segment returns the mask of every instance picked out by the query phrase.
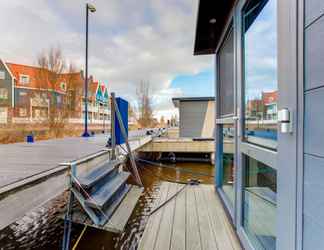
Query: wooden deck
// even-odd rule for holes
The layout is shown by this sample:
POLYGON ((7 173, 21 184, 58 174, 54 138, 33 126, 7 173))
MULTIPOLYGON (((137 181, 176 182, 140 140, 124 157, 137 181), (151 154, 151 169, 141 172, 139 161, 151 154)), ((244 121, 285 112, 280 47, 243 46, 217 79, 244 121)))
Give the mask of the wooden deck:
MULTIPOLYGON (((146 226, 145 230, 139 245, 138 249, 141 250, 175 249, 180 250, 190 249, 201 250, 209 249, 228 250, 241 249, 239 242, 233 229, 227 217, 217 194, 215 193, 213 185, 201 185, 195 186, 188 186, 173 199, 164 206, 151 215, 146 226)), ((159 200, 158 198, 155 205, 157 206, 165 201, 184 185, 164 182, 161 187, 159 200)))

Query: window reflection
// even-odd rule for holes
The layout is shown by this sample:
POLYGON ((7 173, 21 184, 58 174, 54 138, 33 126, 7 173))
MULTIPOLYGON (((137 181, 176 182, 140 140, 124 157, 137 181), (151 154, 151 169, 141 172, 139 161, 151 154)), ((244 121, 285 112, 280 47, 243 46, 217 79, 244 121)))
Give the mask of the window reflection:
POLYGON ((224 124, 223 127, 223 141, 222 139, 223 147, 223 154, 222 158, 223 168, 223 173, 222 186, 223 190, 231 204, 234 205, 234 196, 235 198, 234 191, 234 179, 235 174, 234 159, 234 128, 233 124, 224 124))
POLYGON ((277 147, 277 104, 278 100, 277 67, 277 25, 276 0, 260 1, 255 1, 251 0, 243 10, 244 36, 244 61, 245 85, 244 89, 245 93, 245 139, 250 142, 274 149, 277 147))
POLYGON ((243 226, 253 245, 258 249, 275 249, 276 239, 276 223, 276 197, 277 189, 276 170, 250 157, 246 157, 245 172, 244 201, 244 205, 243 226))

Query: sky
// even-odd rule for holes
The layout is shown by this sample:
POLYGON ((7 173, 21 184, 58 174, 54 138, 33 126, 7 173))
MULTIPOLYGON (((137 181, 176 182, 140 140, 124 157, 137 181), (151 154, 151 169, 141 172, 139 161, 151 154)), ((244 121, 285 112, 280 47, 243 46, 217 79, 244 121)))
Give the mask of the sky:
MULTIPOLYGON (((171 97, 192 96, 210 96, 214 94, 213 60, 212 56, 193 56, 194 37, 198 0, 98 0, 89 2, 96 6, 97 11, 89 16, 89 74, 93 75, 95 79, 107 83, 109 91, 115 91, 117 96, 122 96, 134 104, 136 96, 136 90, 142 80, 150 82, 151 92, 156 118, 163 116, 168 118, 177 112, 171 101, 171 97)), ((37 57, 41 52, 53 47, 60 47, 66 59, 74 64, 80 69, 84 69, 85 43, 85 1, 79 0, 0 0, 1 4, 0 25, 1 34, 0 41, 0 58, 9 62, 36 65, 37 57)))
POLYGON ((244 38, 246 51, 245 52, 245 67, 246 77, 245 75, 246 85, 245 89, 246 95, 246 101, 254 99, 260 99, 263 92, 271 92, 278 89, 277 74, 277 13, 277 1, 271 0, 264 7, 245 34, 244 38))

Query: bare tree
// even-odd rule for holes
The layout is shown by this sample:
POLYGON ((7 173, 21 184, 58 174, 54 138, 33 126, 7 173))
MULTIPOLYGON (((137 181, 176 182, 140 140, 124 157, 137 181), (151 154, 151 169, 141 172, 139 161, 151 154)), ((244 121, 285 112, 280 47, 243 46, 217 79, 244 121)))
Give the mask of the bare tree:
POLYGON ((49 103, 48 119, 47 119, 50 130, 54 132, 56 136, 62 133, 67 119, 70 117, 73 110, 73 106, 72 103, 77 99, 78 90, 80 87, 75 76, 76 69, 72 63, 67 67, 61 50, 58 46, 57 48, 52 47, 48 51, 44 51, 38 56, 37 60, 39 68, 37 75, 39 87, 43 92, 46 91, 49 103))
POLYGON ((154 121, 152 103, 152 98, 150 95, 150 83, 147 81, 141 81, 136 91, 137 97, 137 106, 139 118, 138 117, 138 122, 140 126, 144 128, 152 126, 154 121))

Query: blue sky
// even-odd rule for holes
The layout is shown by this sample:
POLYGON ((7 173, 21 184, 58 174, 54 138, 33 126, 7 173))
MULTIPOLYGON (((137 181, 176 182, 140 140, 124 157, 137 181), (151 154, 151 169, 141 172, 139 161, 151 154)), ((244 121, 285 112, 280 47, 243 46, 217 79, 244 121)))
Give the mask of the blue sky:
POLYGON ((215 89, 214 84, 214 73, 211 67, 208 69, 204 70, 196 74, 182 74, 177 76, 172 80, 171 85, 172 88, 179 88, 183 91, 183 96, 189 97, 196 96, 214 96, 215 91, 213 90, 215 89))

